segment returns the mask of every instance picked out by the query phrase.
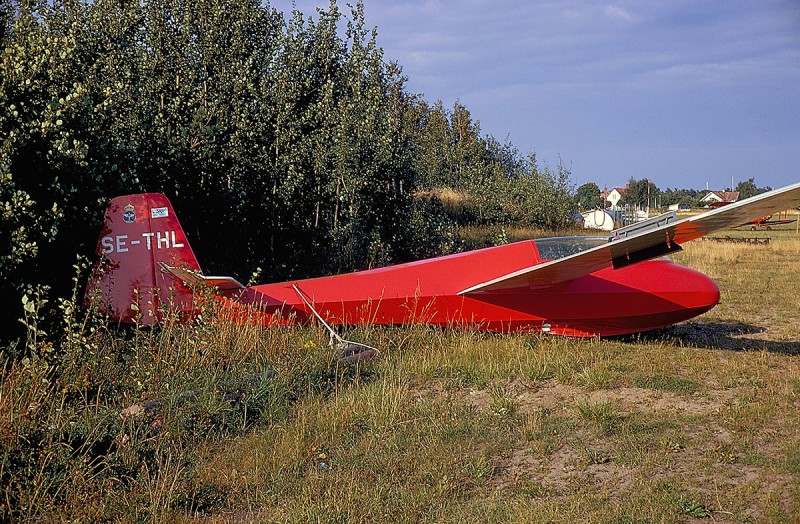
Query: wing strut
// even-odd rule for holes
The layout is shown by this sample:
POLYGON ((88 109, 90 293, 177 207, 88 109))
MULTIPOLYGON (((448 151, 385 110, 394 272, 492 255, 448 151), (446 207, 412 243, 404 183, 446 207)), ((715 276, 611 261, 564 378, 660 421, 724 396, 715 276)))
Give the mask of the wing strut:
POLYGON ((333 348, 341 350, 342 357, 339 362, 350 365, 372 357, 379 351, 375 348, 365 344, 344 339, 334 331, 332 327, 328 324, 312 305, 307 296, 294 282, 292 287, 299 297, 326 329, 330 336, 330 340, 329 345, 333 348))

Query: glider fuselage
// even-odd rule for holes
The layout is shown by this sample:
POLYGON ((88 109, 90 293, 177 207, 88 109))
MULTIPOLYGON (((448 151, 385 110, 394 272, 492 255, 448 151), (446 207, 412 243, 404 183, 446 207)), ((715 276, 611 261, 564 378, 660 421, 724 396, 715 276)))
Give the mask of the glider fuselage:
MULTIPOLYGON (((555 285, 518 287, 500 290, 458 294, 476 282, 486 281, 546 261, 540 258, 537 244, 551 239, 528 241, 355 273, 254 286, 237 300, 258 303, 265 297, 270 297, 266 323, 286 316, 291 311, 301 321, 309 318, 307 302, 331 324, 376 324, 391 325, 421 323, 445 327, 472 328, 496 332, 519 332, 540 331, 573 336, 616 335, 653 329, 685 320, 706 312, 719 302, 719 290, 715 283, 702 273, 661 258, 615 270, 610 268, 555 285)), ((587 241, 592 244, 605 239, 590 236, 587 241)))

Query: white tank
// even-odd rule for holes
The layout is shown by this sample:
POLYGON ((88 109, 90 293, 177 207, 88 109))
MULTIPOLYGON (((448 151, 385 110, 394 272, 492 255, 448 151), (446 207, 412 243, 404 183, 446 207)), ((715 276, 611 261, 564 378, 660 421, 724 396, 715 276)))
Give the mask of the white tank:
POLYGON ((595 210, 587 211, 581 214, 584 218, 584 227, 587 228, 598 229, 608 231, 612 231, 614 228, 614 221, 613 217, 609 212, 597 209, 595 210))

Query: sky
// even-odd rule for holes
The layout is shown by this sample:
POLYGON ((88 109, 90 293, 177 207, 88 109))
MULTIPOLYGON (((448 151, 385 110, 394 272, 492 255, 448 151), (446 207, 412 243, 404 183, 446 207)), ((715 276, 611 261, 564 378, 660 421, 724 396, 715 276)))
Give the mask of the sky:
MULTIPOLYGON (((659 188, 725 189, 753 177, 757 186, 779 187, 800 181, 800 0, 668 0, 595 1, 445 0, 364 0, 366 24, 377 27, 378 41, 386 60, 399 62, 408 78, 407 89, 432 103, 440 99, 450 109, 457 100, 467 107, 485 135, 512 142, 522 153, 535 152, 540 165, 555 168, 560 161, 571 171, 573 183, 596 182, 600 188, 622 186, 631 178, 652 180, 659 188)), ((271 0, 270 5, 288 14, 293 7, 312 16, 317 6, 328 7, 328 1, 302 0, 271 0)), ((338 2, 341 10, 347 12, 346 2, 338 2)))

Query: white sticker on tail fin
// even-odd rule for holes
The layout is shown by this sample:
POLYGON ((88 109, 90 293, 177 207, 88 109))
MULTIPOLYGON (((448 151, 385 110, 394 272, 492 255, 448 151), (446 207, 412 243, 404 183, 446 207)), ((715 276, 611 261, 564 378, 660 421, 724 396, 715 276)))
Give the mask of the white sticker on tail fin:
POLYGON ((161 207, 157 208, 151 208, 151 218, 155 219, 156 218, 164 218, 169 216, 167 207, 161 207))

